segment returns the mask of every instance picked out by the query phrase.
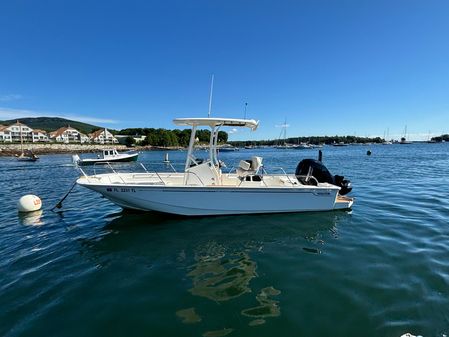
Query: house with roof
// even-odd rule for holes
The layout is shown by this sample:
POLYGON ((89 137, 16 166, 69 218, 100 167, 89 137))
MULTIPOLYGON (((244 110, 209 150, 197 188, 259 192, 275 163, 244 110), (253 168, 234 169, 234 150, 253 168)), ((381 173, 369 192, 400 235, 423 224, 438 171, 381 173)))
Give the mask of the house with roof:
POLYGON ((0 125, 0 142, 12 142, 11 133, 7 128, 8 128, 8 126, 2 125, 0 125))
POLYGON ((90 141, 92 142, 102 144, 115 144, 119 143, 118 139, 110 132, 105 128, 106 129, 100 129, 90 134, 89 133, 90 141))
POLYGON ((47 132, 43 130, 38 129, 34 129, 32 132, 32 141, 35 142, 48 142, 49 140, 49 138, 47 132))
POLYGON ((7 142, 20 142, 22 138, 24 142, 33 142, 33 134, 32 136, 33 129, 24 124, 18 121, 12 125, 4 126, 0 127, 0 131, 1 135, 0 141, 7 142))
POLYGON ((115 137, 121 145, 122 144, 126 145, 126 140, 128 137, 132 137, 133 138, 135 143, 138 144, 142 142, 142 141, 146 139, 146 136, 144 135, 115 135, 115 137))
POLYGON ((50 137, 49 138, 54 141, 64 143, 82 143, 89 142, 89 137, 76 129, 71 127, 69 125, 65 127, 62 127, 50 133, 50 137))

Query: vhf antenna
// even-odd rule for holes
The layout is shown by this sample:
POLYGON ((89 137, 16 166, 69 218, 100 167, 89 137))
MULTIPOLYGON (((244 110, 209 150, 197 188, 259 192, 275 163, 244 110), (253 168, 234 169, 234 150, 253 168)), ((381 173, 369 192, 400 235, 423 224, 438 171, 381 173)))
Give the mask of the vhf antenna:
POLYGON ((211 83, 210 91, 209 106, 208 117, 210 117, 212 104, 213 87, 214 79, 214 74, 212 74, 211 83))

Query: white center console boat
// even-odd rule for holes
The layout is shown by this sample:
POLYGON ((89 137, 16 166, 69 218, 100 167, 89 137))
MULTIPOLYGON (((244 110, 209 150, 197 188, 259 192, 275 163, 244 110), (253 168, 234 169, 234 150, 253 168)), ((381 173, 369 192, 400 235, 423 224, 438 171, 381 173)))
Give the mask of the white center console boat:
POLYGON ((192 128, 187 156, 183 172, 108 173, 88 175, 79 167, 83 175, 77 180, 78 184, 100 193, 114 203, 124 208, 167 213, 190 216, 243 214, 318 211, 326 211, 351 208, 354 199, 340 195, 340 187, 328 182, 319 182, 313 175, 311 168, 305 176, 298 176, 294 174, 267 174, 263 166, 261 157, 254 157, 247 161, 241 161, 235 171, 228 173, 222 172, 222 166, 217 157, 218 130, 222 127, 245 127, 255 130, 258 126, 258 121, 241 119, 215 118, 182 118, 173 120, 177 126, 188 126, 192 128), (203 162, 198 160, 193 156, 196 131, 198 127, 210 127, 211 131, 209 147, 209 158, 203 162))

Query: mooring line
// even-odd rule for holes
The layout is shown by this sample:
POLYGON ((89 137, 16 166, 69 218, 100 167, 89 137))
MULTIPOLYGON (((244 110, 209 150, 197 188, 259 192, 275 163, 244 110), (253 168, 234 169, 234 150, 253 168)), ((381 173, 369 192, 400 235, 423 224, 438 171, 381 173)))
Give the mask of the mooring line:
POLYGON ((62 203, 67 197, 71 192, 76 185, 76 179, 75 181, 68 192, 66 194, 51 210, 52 211, 56 210, 54 209, 56 208, 60 209, 62 207, 62 203))

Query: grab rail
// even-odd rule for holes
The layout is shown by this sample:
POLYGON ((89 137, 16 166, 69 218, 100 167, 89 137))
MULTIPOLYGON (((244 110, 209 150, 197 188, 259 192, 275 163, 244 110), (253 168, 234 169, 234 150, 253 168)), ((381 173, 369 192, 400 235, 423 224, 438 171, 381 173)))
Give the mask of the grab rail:
MULTIPOLYGON (((186 171, 188 172, 183 173, 186 174, 192 174, 199 180, 203 187, 204 186, 205 186, 204 182, 201 179, 195 172, 186 171)), ((187 179, 188 179, 187 177, 185 185, 187 185, 187 179)))

